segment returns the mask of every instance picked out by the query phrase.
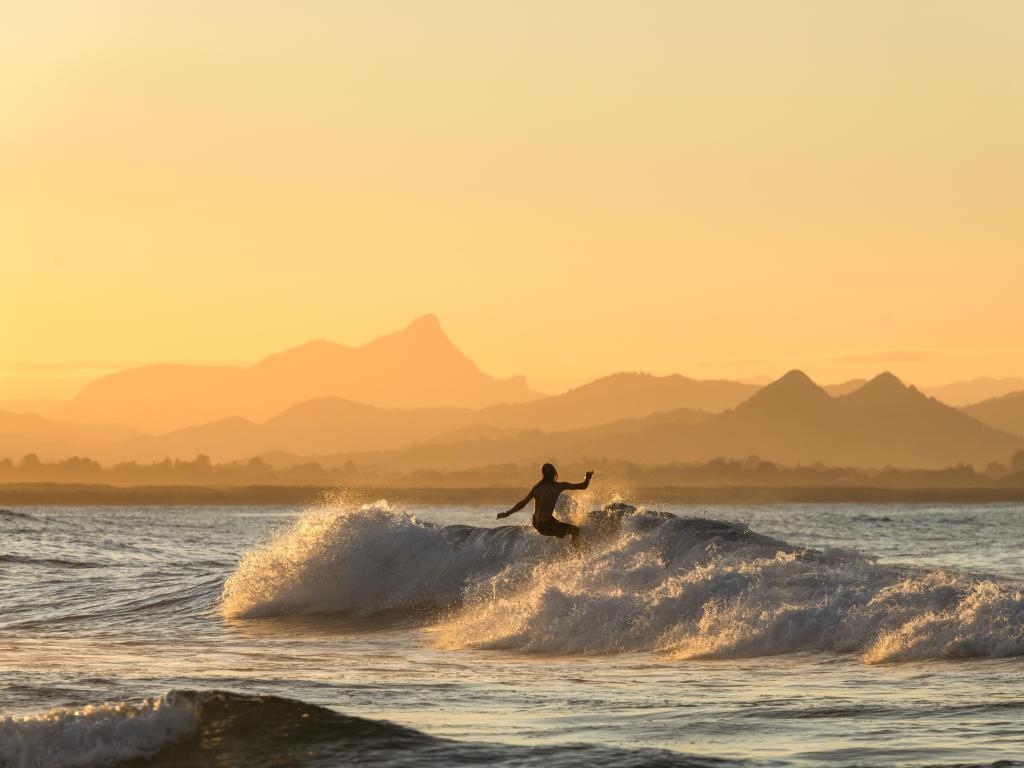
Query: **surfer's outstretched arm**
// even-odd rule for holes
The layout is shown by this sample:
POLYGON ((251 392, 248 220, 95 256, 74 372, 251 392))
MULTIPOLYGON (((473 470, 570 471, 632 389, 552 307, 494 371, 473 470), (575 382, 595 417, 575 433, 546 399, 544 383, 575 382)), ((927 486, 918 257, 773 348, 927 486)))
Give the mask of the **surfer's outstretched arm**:
POLYGON ((593 476, 593 471, 587 471, 585 475, 584 481, 577 483, 560 483, 560 484, 562 490, 583 490, 588 488, 590 481, 593 476))
POLYGON ((505 518, 521 510, 533 499, 534 493, 534 489, 531 489, 528 495, 509 510, 505 512, 498 513, 496 516, 497 519, 505 518))

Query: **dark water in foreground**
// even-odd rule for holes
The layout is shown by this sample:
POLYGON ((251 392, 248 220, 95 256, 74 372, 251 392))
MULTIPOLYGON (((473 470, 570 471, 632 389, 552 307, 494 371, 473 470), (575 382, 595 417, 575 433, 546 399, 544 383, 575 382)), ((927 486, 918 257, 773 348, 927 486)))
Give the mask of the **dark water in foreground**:
POLYGON ((580 558, 565 557, 562 543, 519 528, 494 529, 493 509, 466 507, 353 508, 340 504, 314 511, 256 508, 18 508, 0 518, 0 766, 678 765, 891 766, 1024 764, 1024 561, 1024 507, 1017 505, 942 506, 804 505, 664 509, 677 517, 646 513, 589 517, 591 548, 580 558))

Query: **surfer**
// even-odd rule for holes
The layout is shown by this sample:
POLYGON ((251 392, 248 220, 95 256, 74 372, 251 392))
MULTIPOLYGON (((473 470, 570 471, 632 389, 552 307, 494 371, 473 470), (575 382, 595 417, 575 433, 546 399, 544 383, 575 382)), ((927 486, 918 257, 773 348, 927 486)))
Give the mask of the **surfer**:
POLYGON ((523 509, 532 498, 535 506, 532 521, 533 526, 541 535, 563 538, 568 534, 574 548, 579 545, 579 527, 560 521, 553 516, 557 500, 562 492, 568 490, 582 490, 587 488, 594 473, 590 471, 586 471, 584 481, 578 483, 558 482, 558 472, 552 463, 545 463, 541 468, 542 478, 531 490, 528 495, 509 510, 497 514, 498 520, 507 517, 523 509))

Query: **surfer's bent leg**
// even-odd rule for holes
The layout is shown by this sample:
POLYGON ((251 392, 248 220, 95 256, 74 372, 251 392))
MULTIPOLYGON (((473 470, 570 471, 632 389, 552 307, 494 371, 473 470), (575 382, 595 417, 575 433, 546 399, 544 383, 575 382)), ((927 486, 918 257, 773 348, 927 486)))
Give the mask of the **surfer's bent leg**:
POLYGON ((541 535, 563 538, 568 534, 571 538, 571 542, 574 547, 578 546, 580 529, 574 525, 551 518, 549 519, 533 520, 533 526, 541 535))

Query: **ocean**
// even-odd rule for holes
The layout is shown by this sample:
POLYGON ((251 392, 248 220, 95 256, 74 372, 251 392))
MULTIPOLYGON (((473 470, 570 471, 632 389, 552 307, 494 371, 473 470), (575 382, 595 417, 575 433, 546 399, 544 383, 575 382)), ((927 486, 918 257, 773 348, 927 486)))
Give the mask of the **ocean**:
POLYGON ((4 768, 126 766, 650 766, 1024 766, 1024 505, 884 505, 644 506, 642 498, 605 498, 592 489, 562 511, 583 525, 586 548, 574 555, 565 541, 541 537, 528 527, 530 512, 496 522, 497 507, 347 503, 342 495, 309 509, 256 507, 22 507, 0 511, 0 762, 4 768))

